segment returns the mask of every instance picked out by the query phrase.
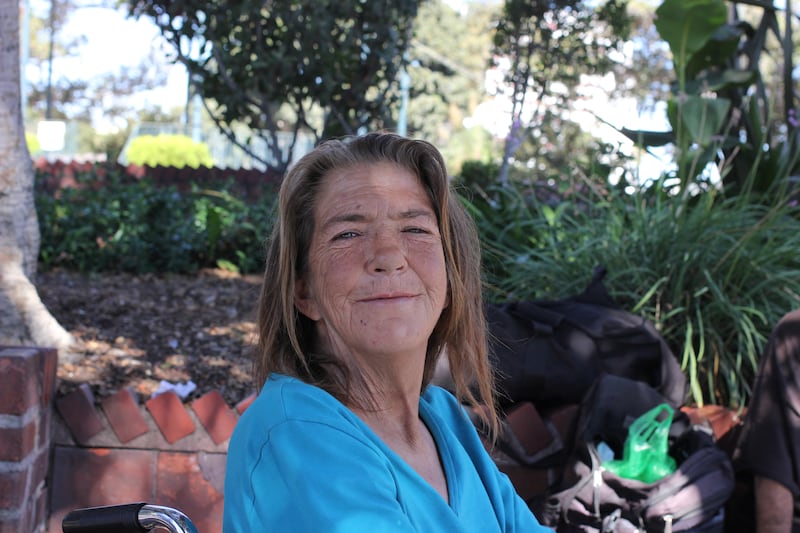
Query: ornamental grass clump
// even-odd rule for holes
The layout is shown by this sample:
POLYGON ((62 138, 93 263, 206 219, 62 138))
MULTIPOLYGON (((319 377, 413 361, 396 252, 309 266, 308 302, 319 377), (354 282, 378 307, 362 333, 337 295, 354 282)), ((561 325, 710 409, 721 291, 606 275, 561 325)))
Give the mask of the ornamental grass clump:
MULTIPOLYGON (((674 195, 659 186, 628 193, 616 188, 593 193, 591 197, 568 198, 555 205, 541 203, 512 186, 492 191, 495 205, 471 201, 485 249, 488 296, 495 300, 518 300, 536 298, 559 298, 576 294, 586 286, 596 265, 607 267, 606 287, 622 306, 653 321, 679 359, 690 384, 690 401, 698 404, 717 403, 734 407, 746 405, 761 351, 769 332, 783 314, 800 306, 800 211, 793 201, 763 202, 753 194, 726 198, 714 188, 690 196, 674 195)), ((763 197, 786 198, 786 194, 763 197)))

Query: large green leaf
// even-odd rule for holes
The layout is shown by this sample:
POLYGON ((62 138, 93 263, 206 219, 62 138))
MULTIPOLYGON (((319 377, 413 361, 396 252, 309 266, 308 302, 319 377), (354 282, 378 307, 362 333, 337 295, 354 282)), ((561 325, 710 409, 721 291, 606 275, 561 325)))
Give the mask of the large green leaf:
POLYGON ((686 67, 686 74, 687 78, 695 78, 700 72, 709 67, 724 66, 736 52, 745 29, 744 24, 724 24, 716 29, 712 35, 699 50, 692 54, 686 67))
POLYGON ((688 64, 694 54, 703 48, 719 28, 726 22, 727 10, 724 0, 666 0, 656 9, 656 16, 655 25, 659 34, 669 45, 672 52, 676 70, 680 80, 684 80, 688 64))
POLYGON ((706 91, 719 91, 735 87, 739 87, 746 88, 757 81, 757 72, 748 70, 727 69, 720 72, 713 71, 707 76, 692 80, 688 80, 684 89, 686 93, 693 94, 699 94, 706 91))
POLYGON ((669 131, 635 130, 624 127, 616 130, 634 142, 637 146, 652 147, 656 147, 663 146, 674 143, 675 140, 673 132, 669 131))
POLYGON ((672 99, 668 104, 668 116, 673 128, 679 121, 687 132, 692 143, 705 147, 709 146, 722 129, 725 122, 727 113, 732 102, 724 98, 709 98, 688 95, 684 97, 679 103, 672 99))

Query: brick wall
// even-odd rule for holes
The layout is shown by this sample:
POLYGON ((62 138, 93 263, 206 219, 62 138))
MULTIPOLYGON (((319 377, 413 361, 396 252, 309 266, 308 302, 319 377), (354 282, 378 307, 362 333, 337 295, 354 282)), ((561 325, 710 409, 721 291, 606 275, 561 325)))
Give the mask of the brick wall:
POLYGON ((42 532, 45 528, 47 511, 47 476, 51 449, 50 434, 51 407, 55 386, 57 362, 57 353, 54 349, 21 347, 0 347, 0 533, 42 532))
POLYGON ((211 391, 189 401, 183 401, 173 392, 166 392, 141 404, 133 391, 123 388, 107 398, 96 399, 85 384, 66 396, 56 397, 57 351, 47 348, 0 346, 0 533, 60 533, 62 520, 68 511, 78 508, 126 503, 143 502, 177 508, 188 515, 202 533, 217 533, 221 531, 224 474, 228 440, 239 417, 256 396, 250 395, 234 406, 228 406, 219 391, 211 391))
POLYGON ((166 392, 141 403, 135 392, 126 388, 102 399, 96 399, 85 384, 69 394, 56 399, 52 424, 53 456, 49 533, 60 533, 62 520, 68 511, 79 508, 140 502, 172 507, 183 511, 203 533, 221 533, 225 466, 228 441, 239 416, 255 397, 251 395, 234 406, 227 405, 219 391, 214 390, 188 401, 182 401, 174 391, 166 392))

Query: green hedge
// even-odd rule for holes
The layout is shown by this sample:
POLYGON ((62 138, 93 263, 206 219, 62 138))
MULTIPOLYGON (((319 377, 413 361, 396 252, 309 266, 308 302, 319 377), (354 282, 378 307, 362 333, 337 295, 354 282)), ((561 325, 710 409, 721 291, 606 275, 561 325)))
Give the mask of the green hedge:
POLYGON ((126 150, 126 156, 128 163, 153 167, 158 166, 182 168, 187 166, 194 168, 201 166, 212 167, 213 163, 209 148, 206 144, 194 141, 189 137, 182 135, 174 135, 162 134, 157 136, 145 135, 134 138, 126 150))
POLYGON ((113 173, 104 177, 101 186, 93 186, 91 175, 81 177, 83 187, 62 189, 58 194, 37 190, 36 200, 41 232, 40 267, 44 270, 60 267, 85 272, 115 271, 191 273, 205 267, 220 267, 242 272, 257 272, 263 267, 264 243, 272 224, 273 198, 265 198, 257 203, 247 203, 228 193, 229 185, 222 182, 216 187, 196 188, 182 194, 172 186, 154 186, 149 180, 131 181, 113 173))

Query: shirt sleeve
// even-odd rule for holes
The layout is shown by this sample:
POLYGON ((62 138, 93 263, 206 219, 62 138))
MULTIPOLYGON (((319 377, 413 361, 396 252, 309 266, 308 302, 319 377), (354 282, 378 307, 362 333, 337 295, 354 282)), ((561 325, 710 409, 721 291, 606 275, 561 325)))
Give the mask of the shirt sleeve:
POLYGON ((339 532, 368 531, 372 533, 414 531, 399 501, 393 471, 371 444, 339 428, 316 422, 291 420, 273 427, 261 448, 259 457, 244 483, 249 483, 251 499, 246 505, 250 508, 237 517, 232 517, 226 532, 246 531, 339 532), (232 521, 242 526, 233 526, 232 521))
POLYGON ((791 491, 796 501, 800 495, 800 310, 795 310, 782 318, 771 333, 760 360, 757 376, 738 446, 734 453, 734 463, 739 469, 751 471, 755 475, 769 478, 783 485, 791 491))

